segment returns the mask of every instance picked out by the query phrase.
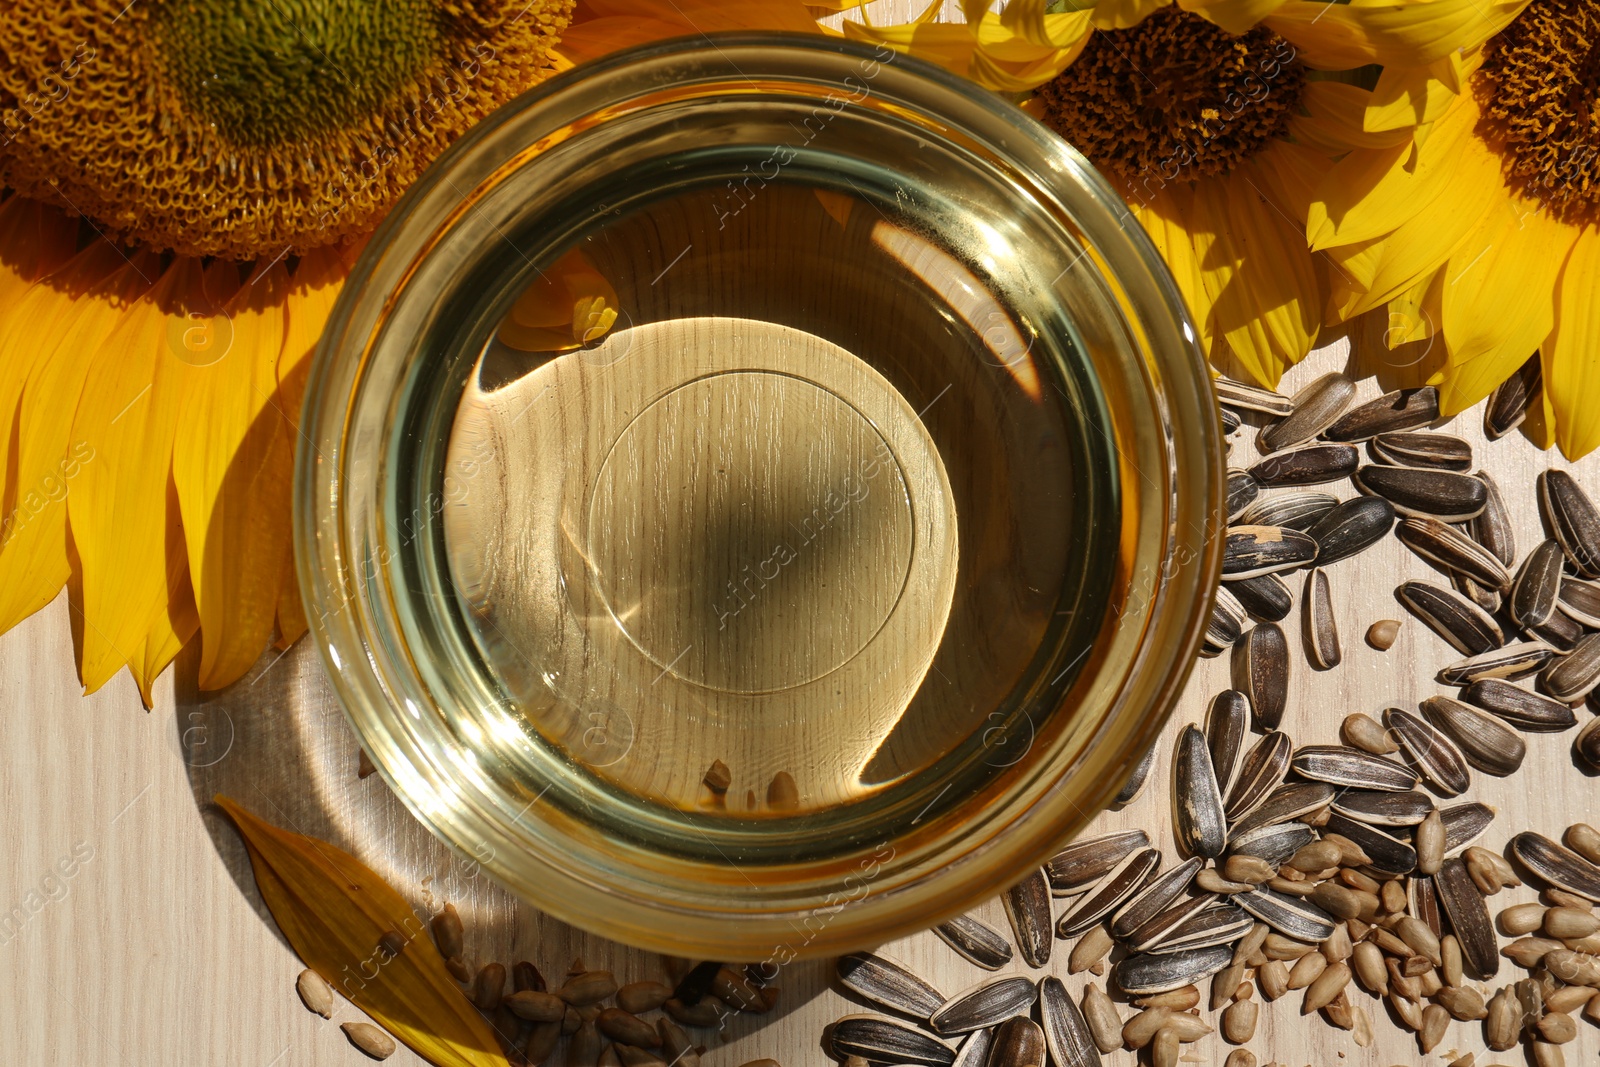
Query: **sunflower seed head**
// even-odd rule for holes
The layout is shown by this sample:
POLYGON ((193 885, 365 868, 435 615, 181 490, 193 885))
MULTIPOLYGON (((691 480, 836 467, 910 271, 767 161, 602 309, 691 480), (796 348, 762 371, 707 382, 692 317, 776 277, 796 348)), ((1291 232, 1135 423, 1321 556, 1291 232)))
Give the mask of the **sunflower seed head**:
POLYGON ((1494 617, 1467 598, 1451 590, 1420 581, 1406 581, 1396 589, 1396 598, 1417 618, 1464 655, 1472 656, 1491 651, 1504 644, 1504 633, 1494 617))
POLYGON ((1222 799, 1203 734, 1197 726, 1190 724, 1183 729, 1174 748, 1172 767, 1172 816, 1177 843, 1184 852, 1197 856, 1214 857, 1221 854, 1227 840, 1222 799))
POLYGON ((1115 807, 1125 806, 1133 801, 1142 791, 1154 763, 1156 751, 1154 744, 1143 756, 1112 802, 1115 807))
POLYGON ((1426 794, 1415 790, 1395 792, 1349 789, 1337 794, 1332 803, 1332 810, 1356 821, 1375 826, 1413 826, 1423 821, 1435 808, 1426 794))
POLYGON ((1043 870, 1035 870, 1002 895, 1003 906, 1011 925, 1018 948, 1025 962, 1034 967, 1041 967, 1049 960, 1052 942, 1051 931, 1051 912, 1049 884, 1043 870))
POLYGON ((1326 429, 1324 436, 1333 441, 1356 442, 1369 439, 1379 434, 1404 430, 1426 425, 1439 418, 1438 393, 1432 385, 1419 388, 1393 391, 1353 408, 1326 429))
POLYGON ((1309 490, 1296 490, 1269 496, 1259 496, 1242 512, 1237 521, 1242 525, 1265 525, 1307 531, 1338 504, 1337 498, 1331 494, 1309 490))
POLYGON ((1303 616, 1305 649, 1313 667, 1319 670, 1330 670, 1343 660, 1339 637, 1330 600, 1329 583, 1325 572, 1319 567, 1309 572, 1305 587, 1303 616))
POLYGON ((1101 1058, 1093 1033, 1078 1006, 1071 998, 1061 980, 1053 975, 1039 980, 1038 990, 1039 1016, 1051 1061, 1057 1067, 1099 1067, 1101 1058))
POLYGON ((1111 923, 1110 933, 1119 940, 1126 940, 1136 931, 1167 908, 1189 885, 1203 865, 1201 857, 1192 858, 1151 880, 1127 901, 1117 912, 1111 923))
POLYGON ((1461 859, 1453 858, 1444 861, 1434 879, 1435 889, 1442 909, 1448 918, 1459 948, 1465 970, 1478 980, 1486 981, 1495 977, 1499 969, 1498 943, 1483 896, 1474 883, 1461 859))
POLYGON ((1272 573, 1243 579, 1231 580, 1219 587, 1231 592, 1248 615, 1262 621, 1279 622, 1288 615, 1292 607, 1292 597, 1287 586, 1278 574, 1272 573))
POLYGON ((1227 532, 1223 556, 1222 573, 1224 580, 1239 580, 1296 568, 1316 558, 1318 549, 1317 542, 1306 534, 1280 527, 1254 526, 1230 526, 1227 532))
POLYGON ((841 956, 836 963, 836 973, 842 985, 877 1006, 925 1020, 947 1000, 941 992, 900 964, 868 951, 841 956))
POLYGON ((1338 786, 1370 790, 1401 791, 1413 789, 1417 783, 1417 775, 1405 766, 1373 754, 1345 746, 1327 745, 1302 746, 1293 755, 1290 766, 1304 777, 1338 786))
POLYGON ((1600 633, 1593 633, 1580 638, 1567 655, 1548 664, 1541 673, 1540 680, 1545 691, 1555 700, 1569 703, 1581 700, 1594 690, 1600 682, 1600 633))
POLYGON ((1339 418, 1354 397, 1356 389, 1354 382, 1343 374, 1333 372, 1319 377, 1299 391, 1292 399, 1294 411, 1262 431, 1258 438, 1258 447, 1263 452, 1270 452, 1311 440, 1339 418))
POLYGON ((1127 957, 1116 965, 1115 974, 1117 985, 1129 996, 1152 995, 1200 983, 1228 965, 1233 954, 1227 946, 1214 946, 1171 953, 1134 955, 1127 957))
POLYGON ((987 979, 953 996, 936 1007, 928 1017, 929 1026, 936 1034, 949 1035, 989 1028, 1028 1011, 1035 999, 1036 989, 1031 980, 1020 976, 1007 976, 987 979))
POLYGON ((1240 468, 1228 468, 1226 480, 1226 503, 1230 522, 1236 521, 1239 514, 1259 496, 1260 486, 1249 472, 1240 468))
POLYGON ((1573 565, 1582 577, 1600 578, 1600 511, 1568 472, 1548 469, 1539 476, 1539 499, 1547 521, 1573 565))
POLYGON ((1484 415, 1484 433, 1491 440, 1495 440, 1511 431, 1523 422, 1534 398, 1540 394, 1542 383, 1542 369, 1537 351, 1513 374, 1493 390, 1486 405, 1484 415))
POLYGON ((1429 515, 1447 522, 1465 522, 1481 513, 1487 502, 1487 488, 1482 481, 1469 474, 1443 470, 1377 465, 1368 465, 1355 472, 1356 485, 1362 492, 1385 497, 1399 513, 1406 515, 1429 515))
POLYGON ((1529 831, 1519 834, 1511 840, 1509 847, 1513 856, 1538 878, 1549 885, 1592 901, 1600 901, 1600 867, 1571 850, 1537 833, 1529 831))
POLYGON ((1030 1019, 1020 1016, 1011 1019, 1001 1025, 994 1035, 986 1067, 1045 1067, 1048 1052, 1044 1033, 1040 1027, 1030 1019))
POLYGON ((830 1038, 834 1051, 839 1058, 859 1056, 867 1060, 881 1063, 918 1064, 928 1067, 951 1067, 955 1058, 955 1050, 945 1042, 910 1025, 888 1018, 866 1014, 856 1014, 840 1018, 833 1025, 830 1038))
POLYGON ((1516 561, 1515 537, 1509 513, 1497 484, 1487 470, 1478 470, 1475 476, 1486 485, 1487 495, 1484 510, 1469 522, 1469 534, 1479 543, 1491 551, 1508 567, 1516 561))
POLYGON ((1157 849, 1142 849, 1126 856, 1062 914, 1056 925, 1057 937, 1067 938, 1082 932, 1109 914, 1143 885, 1159 866, 1162 854, 1157 849))
POLYGON ((1503 593, 1511 587, 1511 577, 1506 568, 1494 554, 1454 527, 1430 516, 1408 516, 1400 522, 1396 530, 1397 538, 1419 556, 1454 574, 1468 578, 1489 589, 1503 593))
POLYGON ((961 915, 935 927, 935 933, 956 952, 979 967, 995 971, 1011 961, 1013 953, 1010 943, 1000 933, 981 921, 968 915, 961 915))
POLYGON ((1464 757, 1473 767, 1497 777, 1505 777, 1518 770, 1526 754, 1526 745, 1522 738, 1496 718, 1461 701, 1441 696, 1432 696, 1421 702, 1421 709, 1429 723, 1453 740, 1464 757))
POLYGON ((1238 776, 1229 792, 1225 806, 1225 815, 1229 822, 1235 822, 1265 800, 1282 782, 1287 773, 1292 746, 1289 736, 1279 731, 1268 731, 1247 753, 1238 776))
POLYGON ((1267 487, 1311 485, 1337 481, 1350 476, 1359 467, 1359 454, 1354 446, 1329 443, 1313 443, 1272 453, 1248 469, 1260 484, 1267 487))
POLYGON ((1458 796, 1470 786, 1470 773, 1465 759, 1448 737, 1418 717, 1392 706, 1384 711, 1383 722, 1394 737, 1411 766, 1439 792, 1447 796, 1458 796))
POLYGON ((1287 642, 1282 630, 1276 623, 1261 623, 1251 629, 1234 648, 1232 666, 1234 688, 1244 693, 1249 700, 1258 728, 1275 729, 1281 720, 1287 700, 1289 669, 1287 642))
POLYGON ((1393 431, 1382 433, 1373 438, 1369 446, 1376 461, 1392 465, 1460 471, 1468 471, 1472 465, 1472 452, 1470 444, 1462 438, 1442 433, 1393 431))

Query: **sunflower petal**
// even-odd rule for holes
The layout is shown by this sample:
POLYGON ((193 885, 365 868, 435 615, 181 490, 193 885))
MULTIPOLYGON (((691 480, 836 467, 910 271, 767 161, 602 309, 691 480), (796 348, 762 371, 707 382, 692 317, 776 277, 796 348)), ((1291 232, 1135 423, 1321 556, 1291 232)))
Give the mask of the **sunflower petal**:
POLYGON ((1288 0, 1263 22, 1294 45, 1301 59, 1314 69, 1336 71, 1370 65, 1422 67, 1457 51, 1472 51, 1510 23, 1529 0, 1418 0, 1409 3, 1390 0, 1356 0, 1346 4, 1328 3, 1321 0, 1288 0))
POLYGON ((1600 297, 1595 280, 1600 277, 1600 233, 1590 226, 1578 237, 1562 270, 1556 291, 1555 324, 1541 348, 1545 398, 1555 422, 1556 440, 1565 456, 1575 461, 1600 447, 1600 297))
POLYGON ((1194 242, 1186 223, 1190 218, 1191 191, 1186 187, 1175 186, 1157 191, 1147 203, 1133 205, 1132 211, 1168 266, 1198 329, 1203 352, 1211 352, 1211 301, 1204 282, 1194 242))
POLYGON ((1434 122, 1454 103, 1467 67, 1476 68, 1477 58, 1465 64, 1458 53, 1454 53, 1421 67, 1385 67, 1380 74, 1363 120, 1364 129, 1369 132, 1404 130, 1434 122))
POLYGON ((1285 0, 1178 0, 1179 7, 1188 12, 1199 14, 1230 34, 1241 35, 1252 29, 1284 4, 1285 0))
POLYGON ((1335 155, 1360 149, 1386 148, 1410 142, 1411 130, 1371 132, 1363 128, 1363 119, 1372 94, 1368 89, 1342 82, 1313 81, 1307 83, 1300 101, 1305 114, 1293 116, 1290 121, 1289 135, 1293 141, 1335 155))
POLYGON ((146 710, 153 707, 153 687, 160 674, 200 629, 200 619, 194 601, 175 487, 171 487, 166 510, 168 521, 166 544, 168 591, 166 607, 153 621, 150 630, 129 666, 146 710))

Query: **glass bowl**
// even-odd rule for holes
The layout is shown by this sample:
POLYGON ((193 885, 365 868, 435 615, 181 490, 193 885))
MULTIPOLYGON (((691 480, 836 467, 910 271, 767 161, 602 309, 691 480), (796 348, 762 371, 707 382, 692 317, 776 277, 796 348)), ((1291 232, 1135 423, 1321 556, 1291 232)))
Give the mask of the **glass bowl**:
POLYGON ((1193 662, 1217 573, 1223 453, 1208 372, 1174 285, 1138 224, 1082 157, 1006 101, 913 59, 826 38, 739 35, 668 42, 624 52, 553 79, 476 127, 423 175, 366 247, 323 334, 305 404, 294 517, 301 588, 330 677, 365 748, 396 793, 433 832, 538 908, 595 933, 680 956, 780 962, 880 943, 970 908, 1037 866, 1109 802, 1154 739, 1193 662))

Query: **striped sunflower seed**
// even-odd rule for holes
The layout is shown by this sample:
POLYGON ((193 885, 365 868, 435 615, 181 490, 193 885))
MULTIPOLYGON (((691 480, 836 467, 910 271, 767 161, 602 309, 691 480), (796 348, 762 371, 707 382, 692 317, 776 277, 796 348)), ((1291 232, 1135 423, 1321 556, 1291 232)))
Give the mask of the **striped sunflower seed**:
POLYGON ((1304 777, 1342 787, 1388 791, 1404 791, 1414 789, 1418 780, 1416 773, 1403 765, 1357 749, 1339 745, 1311 745, 1297 749, 1291 759, 1291 768, 1304 777))
POLYGON ((1304 642, 1307 655, 1316 670, 1330 670, 1343 660, 1339 637, 1330 599, 1329 584, 1324 570, 1317 566, 1308 573, 1304 595, 1304 642))
POLYGON ((1486 679, 1515 679, 1535 673, 1557 652, 1547 642, 1534 640, 1492 649, 1487 652, 1467 657, 1444 668, 1439 672, 1438 679, 1446 685, 1464 686, 1486 679))
POLYGON ((945 1036, 996 1026, 1013 1017, 1027 1013, 1035 1000, 1036 990, 1032 980, 1014 975, 987 979, 951 997, 936 1008, 928 1017, 929 1026, 937 1034, 945 1036))
POLYGON ((1117 912, 1111 923, 1110 933, 1119 940, 1126 940, 1143 925, 1166 909, 1189 885, 1203 865, 1201 857, 1192 857, 1183 863, 1152 879, 1123 905, 1117 912))
POLYGON ((1413 826, 1423 821, 1435 808, 1427 794, 1415 790, 1394 792, 1348 789, 1336 795, 1332 803, 1332 810, 1356 821, 1375 826, 1413 826))
POLYGON ((1142 791, 1154 763, 1157 745, 1154 745, 1145 753, 1113 800, 1113 806, 1121 807, 1131 803, 1142 791))
MULTIPOLYGON (((1543 640, 1559 651, 1566 652, 1572 651, 1585 632, 1584 628, 1567 613, 1559 611, 1552 615, 1542 624, 1528 627, 1527 632, 1530 636, 1543 640)), ((1564 576, 1562 585, 1575 580, 1569 576, 1564 576)))
POLYGON ((1372 439, 1370 447, 1377 461, 1393 465, 1467 472, 1472 467, 1472 452, 1470 444, 1462 438, 1442 433, 1393 431, 1380 434, 1372 439))
POLYGON ((1308 900, 1283 894, 1264 887, 1258 887, 1250 891, 1234 895, 1232 899, 1235 904, 1279 933, 1294 940, 1315 944, 1324 940, 1332 934, 1336 922, 1325 911, 1308 900))
POLYGON ((1576 718, 1571 708, 1565 704, 1500 678, 1489 677, 1472 683, 1463 690, 1462 699, 1497 716, 1519 729, 1528 732, 1557 732, 1565 730, 1576 724, 1576 718))
POLYGON ((1600 715, 1589 721, 1574 739, 1574 751, 1593 769, 1600 770, 1600 715))
POLYGON ((1555 700, 1569 703, 1581 700, 1592 692, 1600 682, 1600 632, 1581 637, 1567 655, 1546 665, 1540 677, 1544 690, 1555 700))
POLYGON ((1542 389, 1542 370, 1537 352, 1513 374, 1493 390, 1485 407, 1484 420, 1484 435, 1493 441, 1505 435, 1523 422, 1531 404, 1542 389))
POLYGON ((1521 627, 1533 627, 1545 624, 1557 607, 1565 558, 1564 552, 1559 543, 1553 539, 1544 541, 1530 553, 1518 570, 1510 591, 1509 605, 1512 617, 1521 627))
POLYGON ((1233 838, 1257 828, 1290 821, 1328 805, 1335 795, 1334 786, 1321 782, 1292 782, 1276 788, 1264 802, 1238 820, 1231 830, 1233 838))
POLYGON ((1025 962, 1032 967, 1042 967, 1049 959, 1052 947, 1050 890, 1045 872, 1041 869, 1032 872, 1002 895, 1003 906, 1011 925, 1017 946, 1025 962))
MULTIPOLYGON (((1402 898, 1407 911, 1438 938, 1443 928, 1443 921, 1433 877, 1414 873, 1405 883, 1406 888, 1402 898)), ((1384 946, 1386 951, 1400 950, 1403 956, 1409 956, 1414 950, 1402 941, 1403 948, 1391 944, 1384 946)))
POLYGON ((1042 1067, 1047 1061, 1048 1050, 1044 1033, 1037 1023, 1025 1017, 1016 1017, 1002 1024, 995 1034, 991 1045, 987 1067, 1042 1067))
POLYGON ((1190 723, 1181 732, 1174 749, 1172 768, 1171 810, 1176 840, 1181 850, 1190 855, 1212 857, 1220 855, 1226 843, 1226 823, 1221 795, 1202 730, 1190 723))
POLYGON ((1289 397, 1274 391, 1226 378, 1217 378, 1212 381, 1221 404, 1233 408, 1259 412, 1281 417, 1291 414, 1295 408, 1289 397))
POLYGON ((1600 511, 1571 475, 1564 471, 1548 470, 1540 474, 1538 482, 1540 504, 1548 522, 1573 565, 1584 578, 1600 578, 1600 511))
MULTIPOLYGON (((1135 953, 1149 951, 1177 951, 1184 948, 1200 947, 1196 945, 1171 945, 1169 939, 1172 930, 1181 926, 1214 905, 1216 898, 1207 892, 1196 896, 1180 899, 1153 915, 1130 932, 1126 939, 1130 952, 1135 953)), ((1208 945, 1221 943, 1216 941, 1208 941, 1208 945)))
POLYGON ((1557 608, 1570 619, 1589 629, 1600 629, 1600 584, 1573 578, 1566 578, 1560 582, 1558 593, 1557 608))
POLYGON ((840 956, 836 963, 836 972, 841 985, 877 1006, 899 1012, 920 1020, 926 1020, 946 1002, 945 996, 929 983, 898 963, 870 952, 859 952, 840 956))
POLYGON ((1396 598, 1416 617, 1465 656, 1473 656, 1490 651, 1504 645, 1504 634, 1498 622, 1487 612, 1467 598, 1453 591, 1424 582, 1412 580, 1402 583, 1396 590, 1396 598))
POLYGON ((1420 718, 1398 708, 1391 707, 1384 710, 1383 722, 1397 742, 1410 765, 1441 794, 1452 797, 1462 794, 1470 785, 1470 772, 1465 758, 1448 737, 1420 718))
POLYGON ((1487 489, 1484 483, 1471 475, 1451 471, 1376 465, 1368 465, 1355 471, 1355 483, 1362 492, 1385 497, 1399 513, 1406 515, 1429 515, 1448 522, 1464 522, 1478 515, 1486 505, 1487 489))
POLYGON ((1327 428, 1323 435, 1331 441, 1356 442, 1367 440, 1380 434, 1400 431, 1427 425, 1440 417, 1436 387, 1425 386, 1420 388, 1392 391, 1352 409, 1327 428))
POLYGON ((1288 616, 1292 606, 1292 597, 1287 586, 1279 575, 1274 573, 1244 579, 1232 580, 1219 587, 1230 592, 1248 615, 1263 621, 1278 622, 1288 616))
POLYGON ((1455 527, 1429 516, 1408 516, 1400 522, 1395 531, 1398 539, 1407 547, 1424 559, 1448 571, 1471 579, 1480 585, 1501 593, 1511 588, 1511 577, 1504 564, 1489 550, 1467 536, 1455 527))
POLYGON ((1219 787, 1225 790, 1231 781, 1239 753, 1249 726, 1249 701, 1242 692, 1229 689, 1217 694, 1208 706, 1204 727, 1207 746, 1219 787))
POLYGON ((1093 1033, 1078 1006, 1071 998, 1061 980, 1054 976, 1047 976, 1039 980, 1037 995, 1042 1028, 1052 1064, 1056 1067, 1099 1067, 1102 1061, 1093 1033))
POLYGON ((1427 721, 1454 741, 1462 754, 1473 767, 1497 777, 1507 777, 1519 768, 1526 754, 1526 745, 1520 736, 1496 718, 1461 701, 1441 696, 1433 696, 1422 701, 1421 708, 1427 721))
POLYGON ((1434 878, 1434 887, 1440 903, 1458 943, 1465 970, 1479 981, 1489 981, 1498 973, 1500 959, 1496 935, 1483 897, 1460 858, 1445 860, 1434 878))
POLYGON ((1268 731, 1248 752, 1227 797, 1224 813, 1230 823, 1235 822, 1266 799, 1283 782, 1288 770, 1292 743, 1287 735, 1279 731, 1268 731))
POLYGON ((854 1014, 837 1019, 831 1030, 831 1042, 836 1056, 841 1059, 855 1055, 879 1063, 918 1064, 924 1067, 952 1067, 956 1051, 947 1043, 910 1025, 885 1017, 867 1014, 854 1014))
POLYGON ((1339 418, 1354 397, 1356 389, 1354 382, 1343 374, 1333 372, 1320 376, 1294 395, 1292 413, 1264 429, 1258 436, 1258 447, 1264 454, 1311 440, 1339 418))
POLYGON ((1474 539, 1494 553, 1509 568, 1517 559, 1514 532, 1507 507, 1495 481, 1486 470, 1478 470, 1475 475, 1486 485, 1487 495, 1484 510, 1468 523, 1469 533, 1474 539))
POLYGON ((1255 577, 1299 567, 1315 559, 1318 551, 1317 542, 1306 534, 1280 527, 1252 526, 1230 526, 1227 531, 1222 564, 1222 577, 1226 581, 1255 577))
POLYGON ((1277 624, 1268 622, 1253 627, 1234 648, 1231 666, 1234 688, 1244 693, 1249 700, 1257 729, 1276 729, 1281 720, 1287 700, 1289 669, 1287 641, 1282 630, 1277 624))
POLYGON ((1445 855, 1452 855, 1464 849, 1480 838, 1495 818, 1495 810, 1479 802, 1468 802, 1441 809, 1440 813, 1445 829, 1445 855))
POLYGON ((1240 468, 1229 468, 1226 474, 1226 504, 1230 523, 1236 520, 1237 516, 1259 495, 1260 486, 1249 472, 1240 468))
POLYGON ((1125 857, 1069 908, 1062 915, 1056 924, 1056 936, 1065 939, 1080 933, 1101 920, 1137 891, 1159 867, 1162 853, 1156 849, 1143 849, 1125 857))
POLYGON ((1101 879, 1131 853, 1150 848, 1150 840, 1144 830, 1126 830, 1071 843, 1060 851, 1046 865, 1045 869, 1053 894, 1061 896, 1074 895, 1101 879))
POLYGON ((1571 850, 1535 832, 1527 831, 1514 836, 1509 845, 1512 855, 1537 877, 1547 884, 1592 901, 1600 901, 1600 867, 1571 850))
MULTIPOLYGON (((965 1036, 957 1050, 955 1060, 951 1067, 986 1067, 992 1044, 994 1035, 992 1030, 975 1030, 965 1036)), ((847 1063, 846 1067, 852 1066, 847 1063)))
POLYGON ((1302 847, 1312 841, 1315 836, 1311 828, 1297 821, 1261 825, 1235 833, 1230 839, 1230 849, 1233 854, 1257 857, 1276 867, 1282 865, 1302 847))
POLYGON ((1114 973, 1118 987, 1129 996, 1153 995, 1200 983, 1228 965, 1233 954, 1227 946, 1213 946, 1176 952, 1156 954, 1146 953, 1127 957, 1117 964, 1114 973))
POLYGON ((1312 485, 1341 480, 1353 474, 1359 465, 1359 454, 1353 446, 1343 444, 1313 443, 1272 453, 1248 469, 1263 486, 1271 487, 1312 485))
POLYGON ((1351 819, 1333 811, 1324 829, 1328 833, 1334 833, 1350 840, 1366 854, 1372 867, 1389 874, 1406 874, 1415 869, 1417 857, 1413 845, 1398 835, 1410 833, 1407 828, 1374 826, 1351 819))
MULTIPOLYGON (((1236 906, 1229 904, 1211 905, 1159 933, 1153 932, 1147 940, 1140 940, 1136 945, 1137 950, 1161 953, 1221 945, 1232 946, 1253 928, 1254 918, 1236 906)), ((1157 926, 1152 919, 1151 927, 1157 926)))
POLYGON ((1228 407, 1219 405, 1219 418, 1225 434, 1231 434, 1237 431, 1242 425, 1242 419, 1238 412, 1228 407))
POLYGON ((934 932, 957 953, 979 967, 990 970, 997 970, 1011 961, 1013 954, 1012 946, 1000 933, 985 923, 969 915, 960 915, 935 927, 934 932))
POLYGON ((1322 516, 1307 532, 1319 545, 1317 561, 1324 566, 1360 553, 1386 536, 1395 523, 1396 511, 1388 500, 1380 496, 1362 496, 1340 503, 1322 516))
POLYGON ((1233 645, 1240 636, 1248 617, 1244 607, 1235 595, 1224 584, 1216 588, 1212 612, 1205 633, 1202 651, 1207 655, 1217 655, 1233 645))
POLYGON ((1331 494, 1310 490, 1297 490, 1269 496, 1259 497, 1242 512, 1238 520, 1239 524, 1276 526, 1306 532, 1340 502, 1331 494))

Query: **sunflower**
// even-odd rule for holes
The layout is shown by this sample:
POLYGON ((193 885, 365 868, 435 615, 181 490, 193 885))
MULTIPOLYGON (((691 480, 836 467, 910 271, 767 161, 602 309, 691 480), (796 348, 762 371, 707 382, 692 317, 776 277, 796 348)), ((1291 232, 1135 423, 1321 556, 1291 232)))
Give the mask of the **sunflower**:
POLYGON ((362 239, 428 163, 463 130, 555 69, 553 46, 571 11, 570 0, 392 0, 310 0, 129 3, 76 0, 67 4, 13 3, 0 27, 0 311, 0 629, 9 628, 69 588, 82 685, 91 692, 128 666, 148 706, 154 678, 199 633, 201 687, 220 688, 243 675, 273 638, 286 645, 305 631, 290 559, 289 481, 307 360, 362 239))
POLYGON ((1600 276, 1600 4, 1593 0, 1533 0, 1514 22, 1463 65, 1463 90, 1429 109, 1407 138, 1385 148, 1354 150, 1327 173, 1314 195, 1307 230, 1311 242, 1342 269, 1332 297, 1335 316, 1345 318, 1388 306, 1391 345, 1437 343, 1443 354, 1432 381, 1439 385, 1442 411, 1456 413, 1483 398, 1536 353, 1542 370, 1544 429, 1571 460, 1600 446, 1600 298, 1595 279, 1600 276))
POLYGON ((1161 8, 1129 28, 1097 30, 1074 61, 1040 89, 1028 107, 1086 154, 1119 189, 1171 268, 1214 364, 1272 386, 1317 344, 1336 266, 1308 250, 1304 227, 1318 183, 1338 159, 1355 150, 1382 151, 1406 140, 1420 113, 1459 89, 1460 57, 1508 23, 1522 2, 1495 5, 1439 0, 1394 4, 1223 1, 1161 8), (1373 90, 1357 88, 1343 72, 1383 65, 1373 90), (1367 126, 1350 118, 1370 105, 1374 120, 1367 126))

